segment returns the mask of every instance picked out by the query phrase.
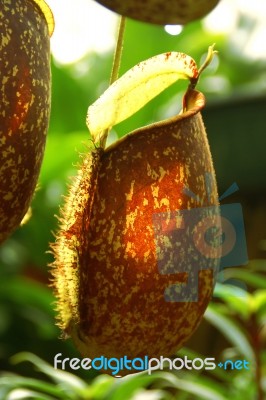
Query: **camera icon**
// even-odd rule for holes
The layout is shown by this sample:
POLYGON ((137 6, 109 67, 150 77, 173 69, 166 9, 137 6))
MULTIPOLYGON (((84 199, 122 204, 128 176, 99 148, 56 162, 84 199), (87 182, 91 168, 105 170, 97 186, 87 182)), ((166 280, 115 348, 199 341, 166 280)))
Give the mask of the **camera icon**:
POLYGON ((221 281, 223 276, 222 272, 224 268, 242 265, 248 262, 247 250, 244 225, 243 214, 241 204, 237 203, 223 205, 173 211, 169 212, 157 213, 153 215, 153 223, 155 239, 157 262, 160 274, 174 274, 187 273, 187 283, 177 283, 167 287, 164 293, 165 300, 169 302, 194 302, 198 301, 198 281, 199 271, 210 269, 213 271, 213 288, 217 280, 221 281))

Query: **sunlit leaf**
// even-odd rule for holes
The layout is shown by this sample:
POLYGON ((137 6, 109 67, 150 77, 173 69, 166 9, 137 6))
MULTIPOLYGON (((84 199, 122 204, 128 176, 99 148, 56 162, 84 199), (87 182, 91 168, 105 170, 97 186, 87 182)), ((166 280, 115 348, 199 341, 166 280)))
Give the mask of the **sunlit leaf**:
POLYGON ((257 311, 261 309, 262 308, 266 307, 266 290, 257 290, 254 294, 253 296, 254 306, 255 311, 257 311))
POLYGON ((160 93, 179 79, 195 79, 199 76, 195 61, 190 57, 183 53, 175 52, 170 52, 155 56, 136 65, 110 86, 98 100, 89 107, 87 117, 87 125, 91 133, 93 140, 97 143, 101 138, 101 133, 132 115, 160 93))

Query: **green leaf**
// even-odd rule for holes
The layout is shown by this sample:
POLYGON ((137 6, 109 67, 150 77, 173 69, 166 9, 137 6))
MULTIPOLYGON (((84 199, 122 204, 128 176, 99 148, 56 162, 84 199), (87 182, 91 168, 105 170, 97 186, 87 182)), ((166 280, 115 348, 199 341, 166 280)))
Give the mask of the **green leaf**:
POLYGON ((110 376, 105 374, 100 374, 102 375, 97 376, 91 383, 89 387, 83 391, 83 396, 86 396, 86 394, 90 396, 90 398, 97 399, 102 399, 108 396, 110 391, 111 391, 115 381, 113 377, 110 376))
POLYGON ((190 57, 183 53, 175 52, 160 54, 140 63, 132 68, 110 86, 98 100, 89 107, 87 117, 87 125, 95 142, 100 141, 103 132, 132 115, 160 93, 179 79, 195 79, 199 76, 195 61, 190 57))
POLYGON ((108 400, 115 400, 134 399, 134 396, 142 389, 146 386, 151 385, 154 389, 157 388, 161 389, 166 388, 178 389, 191 394, 199 396, 196 398, 207 400, 226 400, 226 397, 222 393, 223 391, 221 386, 207 379, 204 383, 190 379, 178 378, 173 373, 165 372, 155 372, 154 374, 150 375, 143 373, 128 376, 116 382, 117 387, 113 392, 111 396, 108 396, 108 400))
POLYGON ((51 311, 51 303, 55 300, 50 290, 46 286, 23 277, 19 277, 13 279, 7 280, 0 282, 0 299, 3 301, 11 301, 20 305, 20 307, 26 307, 29 305, 33 305, 43 310, 48 313, 51 311))
POLYGON ((247 320, 252 310, 252 301, 253 301, 252 297, 249 293, 242 289, 238 287, 226 284, 217 283, 214 292, 215 296, 223 300, 229 306, 231 310, 241 315, 243 319, 247 320))
MULTIPOLYGON (((186 347, 184 347, 177 352, 178 356, 186 357, 184 356, 186 356, 191 360, 198 358, 200 358, 204 359, 206 357, 205 356, 186 347)), ((220 368, 216 368, 212 370, 210 370, 207 372, 211 375, 212 375, 222 381, 226 382, 231 380, 230 376, 227 372, 220 368)), ((196 373, 197 371, 193 371, 196 373)), ((198 371, 199 372, 200 374, 200 371, 198 371)))
POLYGON ((187 392, 196 396, 196 398, 206 400, 227 400, 227 397, 223 393, 222 387, 209 379, 201 377, 197 381, 190 378, 184 378, 180 379, 175 377, 175 383, 174 388, 187 392))
MULTIPOLYGON (((265 275, 257 273, 258 272, 251 271, 247 269, 241 268, 228 268, 224 273, 226 279, 233 278, 238 279, 245 282, 249 285, 257 289, 258 288, 266 289, 266 282, 265 275)), ((264 272, 265 270, 265 262, 264 264, 264 272)))
POLYGON ((173 400, 173 398, 170 394, 165 391, 161 390, 150 390, 140 389, 140 390, 136 392, 136 393, 132 398, 132 400, 173 400))
POLYGON ((27 361, 33 364, 36 368, 38 370, 42 372, 49 377, 55 382, 61 386, 59 387, 66 389, 66 391, 80 391, 87 387, 86 383, 75 375, 65 371, 57 369, 55 369, 50 365, 46 362, 37 356, 33 354, 25 352, 22 352, 12 357, 12 362, 16 364, 27 361))
POLYGON ((114 386, 112 392, 108 395, 108 400, 117 400, 132 399, 135 394, 141 389, 154 384, 154 386, 162 388, 165 387, 170 387, 175 388, 176 383, 177 379, 173 374, 166 372, 156 372, 152 375, 148 375, 147 372, 142 372, 133 375, 129 375, 114 382, 114 386), (157 383, 160 382, 160 385, 157 383))
MULTIPOLYGON (((254 259, 249 262, 249 268, 254 272, 259 272, 257 271, 265 272, 266 270, 266 260, 264 259, 254 259)), ((264 278, 265 280, 265 277, 264 278)))
POLYGON ((266 306, 266 290, 258 290, 254 293, 253 297, 254 307, 255 311, 257 311, 266 306))
POLYGON ((40 381, 40 380, 29 378, 25 378, 7 374, 8 375, 0 377, 0 384, 1 390, 6 390, 5 392, 6 394, 13 390, 18 389, 28 389, 36 391, 53 396, 55 398, 66 400, 70 399, 62 392, 62 390, 49 383, 40 381))
POLYGON ((266 290, 258 290, 254 293, 253 298, 253 307, 254 313, 256 313, 258 317, 258 319, 261 324, 265 324, 266 322, 266 290))
POLYGON ((247 338, 241 329, 233 320, 226 316, 221 314, 218 308, 215 304, 211 303, 208 307, 204 315, 205 319, 211 324, 215 326, 229 341, 231 343, 238 349, 239 353, 244 355, 246 359, 250 361, 250 362, 254 362, 255 358, 253 350, 247 338))
POLYGON ((35 391, 30 390, 26 389, 21 389, 17 388, 19 389, 15 389, 10 392, 9 393, 7 398, 6 396, 6 400, 24 400, 22 399, 28 400, 32 399, 33 400, 54 400, 55 398, 48 395, 42 394, 35 391))
POLYGON ((129 375, 114 382, 114 386, 111 392, 108 397, 108 400, 124 400, 125 398, 130 399, 131 399, 134 394, 140 389, 150 384, 154 381, 154 377, 150 376, 145 373, 137 373, 139 374, 129 375))

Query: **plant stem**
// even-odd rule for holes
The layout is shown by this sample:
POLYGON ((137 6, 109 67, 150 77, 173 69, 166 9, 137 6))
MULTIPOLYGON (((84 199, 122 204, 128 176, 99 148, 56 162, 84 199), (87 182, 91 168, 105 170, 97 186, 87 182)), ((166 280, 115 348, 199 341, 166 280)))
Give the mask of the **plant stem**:
POLYGON ((215 44, 215 42, 213 45, 209 46, 208 51, 206 58, 204 62, 200 67, 198 71, 198 75, 196 79, 194 77, 191 81, 190 86, 189 84, 189 89, 195 89, 196 86, 200 77, 201 73, 209 66, 212 61, 215 54, 218 54, 218 51, 214 50, 215 44))
MULTIPOLYGON (((122 16, 121 16, 118 30, 118 34, 115 52, 114 54, 114 58, 112 70, 110 80, 110 85, 112 84, 118 79, 119 75, 119 71, 121 62, 123 47, 124 36, 126 21, 126 17, 122 16)), ((100 147, 104 149, 106 145, 107 137, 108 137, 109 129, 107 129, 102 133, 100 143, 100 147)))
POLYGON ((218 54, 218 51, 214 50, 215 44, 211 45, 213 46, 209 46, 208 51, 206 58, 204 62, 200 67, 198 71, 198 75, 200 76, 203 71, 209 66, 212 61, 213 58, 215 54, 218 54))
POLYGON ((121 62, 123 47, 124 36, 126 20, 126 17, 122 16, 121 16, 118 30, 118 34, 116 47, 114 57, 113 66, 110 81, 110 86, 115 81, 118 79, 120 66, 121 62))

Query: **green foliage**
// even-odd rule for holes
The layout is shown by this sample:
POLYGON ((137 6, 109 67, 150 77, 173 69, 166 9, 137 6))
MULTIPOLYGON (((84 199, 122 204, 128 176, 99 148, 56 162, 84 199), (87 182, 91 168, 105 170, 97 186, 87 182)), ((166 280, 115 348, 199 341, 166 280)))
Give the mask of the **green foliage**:
MULTIPOLYGON (((99 375, 93 379, 89 375, 89 383, 70 372, 55 369, 42 359, 31 353, 19 353, 11 358, 11 363, 15 364, 28 362, 41 374, 34 378, 30 378, 9 373, 5 373, 0 376, 0 396, 8 400, 15 399, 42 399, 87 400, 91 399, 100 400, 146 399, 181 400, 197 399, 212 400, 225 400, 229 398, 251 400, 255 399, 260 390, 262 397, 266 395, 265 375, 266 371, 266 333, 265 329, 266 313, 266 289, 255 289, 251 294, 234 286, 222 284, 217 284, 215 292, 216 298, 209 306, 204 318, 227 338, 228 345, 219 356, 221 361, 228 360, 246 359, 250 364, 250 370, 243 369, 225 370, 217 368, 204 373, 197 371, 161 371, 155 372, 150 375, 144 372, 118 379, 107 375, 99 375)), ((28 287, 10 286, 0 293, 16 290, 18 299, 23 294, 25 304, 21 304, 24 308, 33 300, 40 309, 46 306, 41 293, 30 292, 28 287)), ((179 357, 186 356, 192 359, 205 357, 184 347, 178 354, 179 357)), ((253 262, 253 270, 243 271, 243 282, 250 272, 256 279, 260 276, 256 269, 256 262, 253 262)), ((265 282, 265 278, 259 278, 265 282)))
MULTIPOLYGON (((53 399, 144 400, 184 400, 197 399, 224 400, 228 398, 254 400, 261 389, 261 400, 266 394, 266 293, 265 260, 251 261, 246 269, 230 269, 234 278, 244 281, 248 287, 248 292, 242 292, 227 285, 217 285, 215 299, 206 312, 207 327, 214 326, 211 335, 224 338, 225 343, 214 356, 222 361, 228 358, 247 358, 251 364, 251 369, 247 371, 242 370, 226 371, 218 368, 205 374, 185 371, 174 372, 158 371, 150 376, 142 373, 118 379, 105 375, 87 374, 80 372, 79 377, 68 371, 54 370, 51 365, 54 355, 60 352, 69 357, 76 357, 77 353, 69 341, 59 340, 60 332, 55 325, 54 298, 49 283, 50 278, 47 267, 53 256, 47 252, 57 226, 56 216, 63 196, 80 160, 79 153, 86 152, 87 146, 91 144, 85 121, 88 108, 107 87, 112 63, 112 54, 90 54, 77 64, 68 66, 52 65, 53 81, 52 113, 46 151, 39 184, 32 206, 33 215, 29 223, 17 231, 0 249, 0 357, 2 373, 0 379, 0 398, 9 400, 20 399, 49 400, 53 399)), ((197 88, 205 93, 208 105, 214 104, 218 97, 225 100, 262 93, 265 61, 253 61, 236 52, 231 39, 221 35, 207 35, 201 22, 190 23, 177 38, 169 35, 161 27, 152 26, 129 20, 126 29, 125 48, 122 61, 121 74, 140 61, 166 51, 181 51, 189 54, 200 64, 201 57, 211 43, 216 42, 216 47, 219 51, 219 62, 215 70, 208 67, 197 88), (214 76, 222 78, 225 85, 221 87, 209 82, 214 76)), ((111 134, 112 141, 137 127, 175 114, 181 107, 181 99, 187 83, 174 85, 128 120, 119 124, 111 134)), ((255 157, 247 159, 247 150, 252 151, 250 136, 236 140, 236 147, 217 135, 213 140, 213 147, 217 146, 214 162, 219 165, 217 173, 224 178, 227 163, 221 156, 229 147, 232 160, 242 155, 239 169, 244 182, 247 178, 244 167, 251 169, 255 162, 255 157)), ((194 350, 185 347, 179 354, 193 358, 205 356, 194 350)), ((252 169, 252 182, 261 177, 261 169, 252 169)), ((224 113, 222 109, 215 119, 216 124, 223 125, 224 113)), ((258 145, 264 155, 265 129, 258 145)), ((237 128, 241 133, 245 127, 240 125, 242 116, 239 111, 237 128)), ((256 118, 257 128, 262 121, 258 114, 256 118)), ((233 171, 228 167, 232 180, 233 171)), ((265 165, 265 157, 260 165, 265 165)))

